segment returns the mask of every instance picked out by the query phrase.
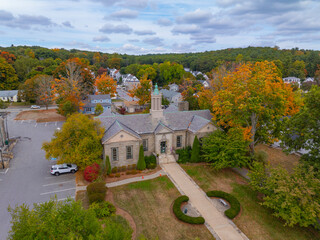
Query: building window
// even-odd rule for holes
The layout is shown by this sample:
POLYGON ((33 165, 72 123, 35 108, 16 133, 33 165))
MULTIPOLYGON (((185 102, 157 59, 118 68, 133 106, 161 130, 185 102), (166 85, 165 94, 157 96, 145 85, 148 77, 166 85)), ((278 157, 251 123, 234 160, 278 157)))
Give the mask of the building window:
POLYGON ((118 159, 118 148, 111 148, 112 160, 113 161, 117 161, 118 159))
POLYGON ((180 134, 178 137, 177 135, 176 147, 179 148, 181 147, 182 140, 182 136, 180 134))
POLYGON ((133 147, 134 146, 126 146, 126 159, 132 159, 133 157, 132 151, 133 147))
POLYGON ((148 139, 143 139, 143 147, 144 151, 148 151, 148 139))

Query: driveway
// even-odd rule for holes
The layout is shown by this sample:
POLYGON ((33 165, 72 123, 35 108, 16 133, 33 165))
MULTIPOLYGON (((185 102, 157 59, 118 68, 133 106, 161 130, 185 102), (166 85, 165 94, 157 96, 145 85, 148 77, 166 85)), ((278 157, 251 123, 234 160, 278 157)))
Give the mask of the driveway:
POLYGON ((20 205, 24 203, 32 207, 33 203, 38 203, 47 201, 52 197, 56 196, 58 200, 62 200, 69 196, 74 198, 75 192, 75 176, 72 174, 61 175, 57 177, 50 174, 50 166, 55 163, 45 159, 45 153, 41 148, 43 142, 51 139, 55 130, 63 124, 62 122, 42 123, 36 123, 33 121, 17 121, 13 120, 16 113, 10 113, 8 119, 9 137, 21 137, 14 149, 14 158, 10 163, 10 168, 5 171, 1 170, 0 177, 0 240, 6 239, 10 226, 11 215, 6 211, 9 204, 13 207, 17 204, 20 205))
POLYGON ((248 240, 248 238, 228 219, 216 208, 206 195, 204 191, 197 185, 177 163, 173 162, 169 159, 168 161, 162 160, 161 167, 167 174, 172 181, 181 193, 189 197, 189 203, 195 208, 196 208, 201 215, 205 220, 207 226, 209 230, 214 230, 210 232, 212 232, 216 239, 227 240, 248 240))

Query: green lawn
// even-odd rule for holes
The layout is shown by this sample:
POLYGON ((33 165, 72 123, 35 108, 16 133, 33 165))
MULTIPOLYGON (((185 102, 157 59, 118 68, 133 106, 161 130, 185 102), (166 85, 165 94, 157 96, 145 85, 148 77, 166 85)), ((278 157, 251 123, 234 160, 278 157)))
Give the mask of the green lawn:
POLYGON ((142 235, 148 239, 181 240, 191 239, 189 240, 202 239, 207 240, 214 239, 210 233, 204 225, 198 226, 181 222, 176 219, 172 212, 172 203, 180 194, 171 182, 167 177, 160 177, 153 180, 144 181, 113 188, 108 189, 113 192, 116 205, 117 205, 125 210, 133 217, 137 227, 138 240, 142 235))
POLYGON ((241 214, 233 220, 238 227, 252 240, 307 240, 320 239, 320 232, 315 232, 312 228, 290 227, 284 227, 281 220, 273 216, 271 211, 265 207, 260 205, 255 193, 249 187, 246 180, 229 169, 220 171, 215 171, 208 166, 200 165, 189 165, 183 164, 182 167, 195 181, 204 191, 213 190, 220 190, 233 194, 239 201, 242 208, 241 214))

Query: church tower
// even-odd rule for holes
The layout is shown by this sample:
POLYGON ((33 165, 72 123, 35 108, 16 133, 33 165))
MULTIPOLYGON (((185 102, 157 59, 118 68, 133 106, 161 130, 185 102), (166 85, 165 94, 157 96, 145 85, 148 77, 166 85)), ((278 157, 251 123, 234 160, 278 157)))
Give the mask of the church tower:
POLYGON ((159 92, 157 84, 156 83, 154 91, 151 94, 151 108, 150 112, 152 116, 153 119, 159 119, 163 117, 163 110, 161 106, 162 100, 162 94, 159 92))

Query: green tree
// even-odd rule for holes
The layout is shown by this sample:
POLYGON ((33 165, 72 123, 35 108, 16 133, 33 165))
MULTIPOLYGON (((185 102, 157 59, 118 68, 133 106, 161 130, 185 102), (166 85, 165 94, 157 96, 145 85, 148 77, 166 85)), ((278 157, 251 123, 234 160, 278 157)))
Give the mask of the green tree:
POLYGON ((103 109, 102 105, 98 103, 95 108, 95 115, 97 115, 97 116, 103 113, 103 109))
POLYGON ((305 95, 304 102, 305 104, 299 113, 290 118, 286 123, 282 140, 284 145, 288 147, 288 152, 297 151, 302 148, 309 151, 301 157, 302 161, 308 165, 312 165, 316 171, 320 174, 320 121, 319 123, 320 116, 320 86, 313 86, 309 92, 305 95))
POLYGON ((58 110, 57 110, 59 114, 60 114, 67 117, 77 112, 77 107, 74 103, 74 102, 68 100, 66 101, 60 102, 59 105, 58 110))
POLYGON ((111 172, 111 166, 109 157, 107 154, 106 158, 106 162, 107 174, 108 176, 111 172))
POLYGON ((20 82, 22 82, 26 80, 28 74, 32 71, 33 68, 39 65, 39 60, 34 58, 28 57, 20 57, 15 61, 14 66, 14 67, 16 71, 20 82))
POLYGON ((7 106, 4 101, 0 99, 0 109, 4 109, 8 107, 7 106))
POLYGON ((0 90, 10 90, 17 89, 17 88, 19 84, 17 76, 14 69, 11 64, 7 63, 5 59, 1 57, 0 58, 0 90))
POLYGON ((190 162, 199 162, 200 160, 200 144, 197 136, 195 136, 193 143, 192 149, 190 162))
POLYGON ((137 165, 137 170, 144 170, 146 169, 146 165, 144 157, 144 152, 143 147, 141 144, 139 151, 139 157, 137 165))
POLYGON ((297 224, 302 227, 307 227, 311 225, 316 225, 320 228, 318 221, 320 217, 320 180, 315 177, 316 174, 311 166, 309 169, 298 166, 294 171, 294 173, 290 174, 284 169, 280 167, 268 169, 265 170, 262 163, 255 163, 254 168, 250 171, 249 176, 251 180, 250 185, 256 190, 265 194, 262 205, 266 206, 274 211, 273 215, 281 218, 285 221, 285 225, 292 226, 297 224))
POLYGON ((39 240, 44 239, 52 240, 57 239, 95 239, 99 240, 106 239, 114 240, 131 239, 132 231, 125 219, 121 221, 119 216, 100 220, 97 218, 93 209, 86 210, 82 207, 81 202, 68 199, 64 201, 58 201, 53 199, 47 202, 36 204, 35 203, 32 210, 25 204, 12 208, 9 206, 8 210, 11 214, 12 218, 11 222, 12 224, 8 239, 12 240, 31 239, 39 240))
POLYGON ((52 157, 58 158, 58 163, 63 163, 67 162, 77 164, 79 169, 83 170, 87 166, 99 161, 102 153, 102 148, 101 141, 104 131, 102 127, 100 126, 100 122, 92 119, 82 114, 77 113, 70 116, 64 124, 61 130, 54 133, 54 136, 51 140, 51 142, 44 142, 42 146, 46 153, 46 158, 49 159, 52 157))
POLYGON ((221 169, 231 167, 241 167, 248 166, 250 159, 248 155, 249 151, 248 146, 248 142, 243 139, 241 132, 234 130, 232 130, 227 133, 223 131, 217 130, 212 133, 206 137, 204 137, 202 143, 203 143, 202 148, 203 153, 202 157, 216 169, 221 169))

